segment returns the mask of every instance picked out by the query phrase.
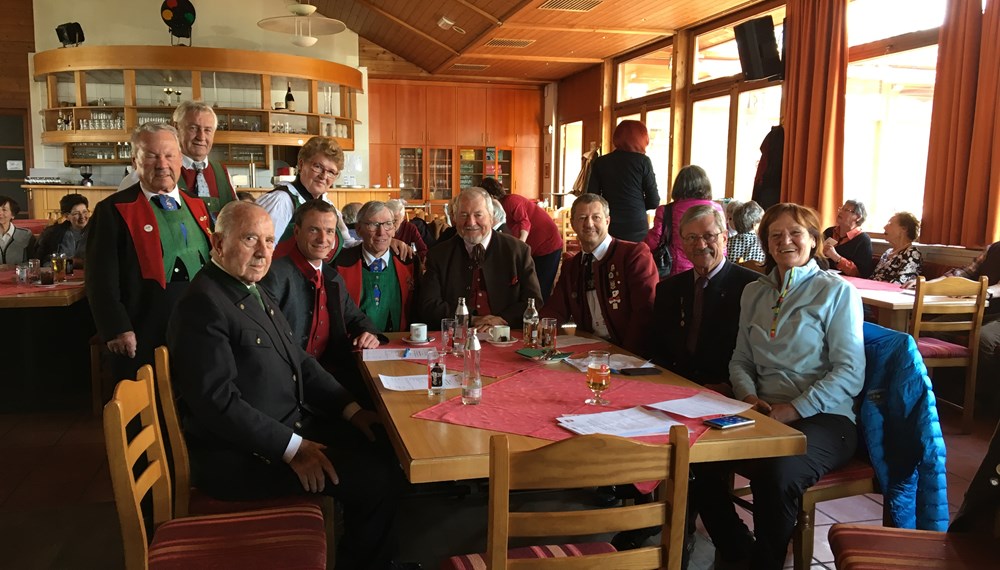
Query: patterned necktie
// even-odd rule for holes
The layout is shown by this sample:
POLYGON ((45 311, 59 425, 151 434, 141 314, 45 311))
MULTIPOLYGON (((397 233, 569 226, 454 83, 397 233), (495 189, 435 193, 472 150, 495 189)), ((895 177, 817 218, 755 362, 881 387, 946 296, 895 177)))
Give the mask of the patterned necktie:
POLYGON ((385 263, 383 259, 378 258, 373 261, 369 267, 370 271, 376 274, 376 283, 373 285, 372 298, 377 308, 380 304, 381 296, 381 290, 377 280, 378 280, 378 276, 385 268, 385 263))
MULTIPOLYGON (((179 205, 178 201, 168 195, 162 194, 155 195, 150 199, 162 209, 168 211, 175 211, 179 209, 179 205)), ((179 226, 185 245, 188 243, 188 235, 186 225, 180 221, 179 226)))
POLYGON ((704 299, 704 291, 708 283, 708 278, 703 276, 699 276, 695 283, 694 290, 693 305, 691 322, 688 330, 687 349, 689 353, 693 354, 697 348, 703 309, 704 299))
POLYGON ((377 257, 371 264, 369 268, 372 272, 377 273, 382 272, 385 268, 385 263, 383 259, 377 257))
POLYGON ((262 299, 262 297, 256 285, 251 283, 248 287, 250 293, 256 298, 260 305, 261 309, 266 311, 266 308, 262 299))
POLYGON ((593 276, 593 266, 594 256, 590 253, 583 253, 582 264, 583 262, 583 271, 585 287, 585 291, 590 291, 595 290, 595 284, 593 276))
POLYGON ((196 176, 195 183, 197 195, 200 198, 205 198, 210 197, 210 192, 204 173, 205 164, 202 162, 195 162, 193 166, 196 172, 196 176))
POLYGON ((474 267, 478 268, 482 263, 484 259, 485 255, 485 250, 484 246, 480 243, 473 246, 470 256, 473 262, 474 267))

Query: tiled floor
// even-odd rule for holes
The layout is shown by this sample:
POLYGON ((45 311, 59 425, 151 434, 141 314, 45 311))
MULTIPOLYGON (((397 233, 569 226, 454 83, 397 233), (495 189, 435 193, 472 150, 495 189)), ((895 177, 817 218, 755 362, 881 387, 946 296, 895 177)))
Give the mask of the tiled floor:
MULTIPOLYGON (((109 569, 122 567, 122 548, 105 457, 101 421, 84 412, 22 415, 0 415, 0 534, 0 568, 35 569, 109 569)), ((401 527, 411 530, 401 533, 403 558, 422 562, 425 568, 437 568, 444 555, 477 550, 483 546, 486 523, 485 495, 475 494, 464 499, 436 496, 409 497, 401 506, 401 527)), ((958 435, 956 416, 944 410, 943 424, 948 448, 948 489, 951 513, 959 508, 967 487, 982 458, 998 417, 980 417, 973 435, 958 435)), ((818 508, 813 568, 833 568, 833 558, 826 538, 833 522, 862 522, 881 523, 880 495, 854 497, 821 503, 818 508)), ((709 540, 700 535, 691 568, 711 569, 714 551, 709 540)))

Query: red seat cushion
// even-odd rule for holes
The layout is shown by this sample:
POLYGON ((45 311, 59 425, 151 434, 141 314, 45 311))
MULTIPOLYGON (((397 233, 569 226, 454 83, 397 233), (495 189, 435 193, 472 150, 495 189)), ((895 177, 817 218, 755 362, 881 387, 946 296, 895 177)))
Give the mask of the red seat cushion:
POLYGON ((962 534, 849 524, 834 524, 829 533, 829 541, 839 570, 945 569, 980 569, 996 567, 996 543, 988 538, 962 534))
POLYGON ((819 488, 827 486, 836 485, 859 480, 871 479, 875 477, 874 471, 870 463, 853 457, 847 464, 842 467, 829 472, 819 479, 811 488, 819 488))
POLYGON ((149 570, 189 570, 193 568, 238 568, 242 570, 282 568, 309 569, 324 569, 326 564, 326 539, 321 510, 315 506, 292 506, 232 514, 211 515, 170 520, 157 528, 149 552, 149 570))
POLYGON ((189 500, 189 515, 203 515, 233 513, 263 509, 281 507, 310 505, 322 508, 322 496, 314 495, 293 496, 241 501, 230 501, 216 499, 192 487, 189 500))
POLYGON ((920 353, 923 358, 967 358, 971 356, 970 350, 966 347, 961 345, 948 342, 940 339, 929 337, 922 337, 917 340, 917 346, 920 353))
MULTIPOLYGON (((550 545, 513 548, 508 550, 508 559, 516 559, 560 558, 617 552, 611 543, 580 543, 576 544, 550 545)), ((451 557, 441 565, 442 570, 485 570, 487 566, 484 554, 472 554, 451 557)))

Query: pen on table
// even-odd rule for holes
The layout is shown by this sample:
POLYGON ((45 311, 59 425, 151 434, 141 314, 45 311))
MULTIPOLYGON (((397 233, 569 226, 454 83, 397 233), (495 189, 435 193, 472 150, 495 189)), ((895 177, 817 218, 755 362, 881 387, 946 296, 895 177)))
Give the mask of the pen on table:
POLYGON ((408 357, 410 353, 410 349, 409 348, 405 348, 402 355, 403 358, 407 358, 408 357))

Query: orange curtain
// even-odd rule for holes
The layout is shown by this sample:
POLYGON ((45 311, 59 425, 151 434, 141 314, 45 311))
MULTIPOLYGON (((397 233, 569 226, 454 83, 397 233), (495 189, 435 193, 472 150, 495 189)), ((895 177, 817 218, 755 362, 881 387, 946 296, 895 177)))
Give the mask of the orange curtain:
POLYGON ((971 244, 963 239, 963 225, 973 232, 974 220, 963 219, 966 213, 965 204, 967 197, 976 199, 975 208, 982 208, 983 204, 973 196, 968 184, 980 54, 982 15, 980 1, 950 0, 939 37, 937 70, 929 140, 921 235, 920 242, 973 246, 982 244, 984 223, 978 226, 978 236, 971 244))
POLYGON ((843 200, 843 164, 845 88, 848 53, 846 30, 846 0, 788 0, 785 32, 788 36, 786 59, 786 77, 784 85, 786 102, 784 121, 786 136, 784 150, 781 200, 814 207, 820 212, 824 225, 831 225, 843 200))
POLYGON ((978 88, 976 94, 976 107, 968 169, 967 193, 962 228, 961 243, 968 246, 981 246, 1000 240, 1000 157, 1000 0, 990 0, 983 15, 981 49, 978 72, 978 88))

